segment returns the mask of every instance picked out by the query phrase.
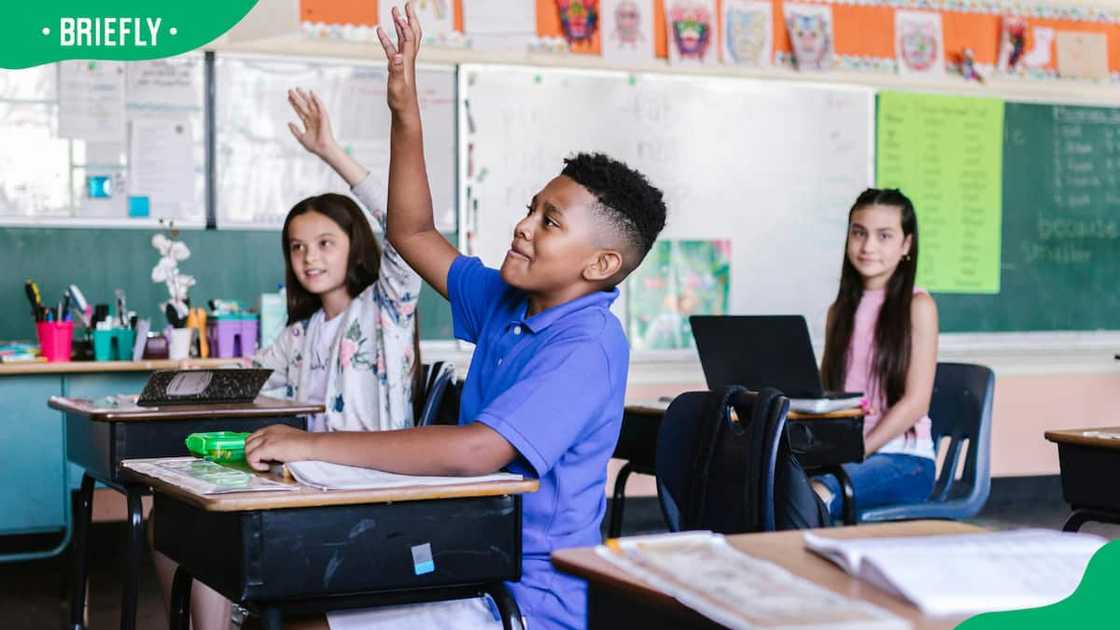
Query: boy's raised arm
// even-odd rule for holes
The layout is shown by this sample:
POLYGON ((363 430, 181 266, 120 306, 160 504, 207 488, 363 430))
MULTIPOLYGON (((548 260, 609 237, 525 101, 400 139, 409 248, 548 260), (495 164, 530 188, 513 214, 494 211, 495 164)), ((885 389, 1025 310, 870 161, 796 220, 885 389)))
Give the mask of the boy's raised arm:
POLYGON ((421 123, 416 84, 416 59, 422 35, 420 25, 411 2, 406 6, 407 22, 396 7, 392 11, 399 50, 380 26, 376 30, 388 60, 388 79, 387 100, 392 114, 387 222, 387 236, 404 259, 426 281, 446 298, 448 269, 460 253, 435 227, 430 189, 424 160, 421 123))

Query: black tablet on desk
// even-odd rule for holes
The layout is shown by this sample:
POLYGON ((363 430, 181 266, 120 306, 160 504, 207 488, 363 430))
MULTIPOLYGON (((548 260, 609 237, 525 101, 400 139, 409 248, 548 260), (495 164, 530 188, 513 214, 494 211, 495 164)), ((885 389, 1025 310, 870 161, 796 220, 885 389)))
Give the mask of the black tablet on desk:
POLYGON ((181 404, 198 404, 251 402, 256 399, 271 373, 271 369, 223 369, 160 370, 153 372, 137 400, 137 405, 151 407, 181 404))

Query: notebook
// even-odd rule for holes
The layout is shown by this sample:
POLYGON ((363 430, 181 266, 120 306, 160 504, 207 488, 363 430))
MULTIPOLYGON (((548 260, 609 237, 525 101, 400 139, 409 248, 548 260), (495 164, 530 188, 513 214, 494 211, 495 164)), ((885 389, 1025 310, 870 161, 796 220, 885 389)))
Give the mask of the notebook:
POLYGON ((272 369, 238 369, 222 368, 214 369, 159 370, 153 372, 136 402, 137 406, 148 407, 182 404, 230 403, 252 402, 258 395, 271 374, 272 369))
POLYGON ((684 532, 617 539, 595 549, 598 555, 633 577, 666 594, 725 627, 755 630, 900 630, 911 627, 908 623, 887 611, 862 600, 852 599, 828 590, 773 563, 753 556, 734 547, 721 535, 708 532, 684 532))
POLYGON ((753 316, 691 316, 690 323, 709 390, 731 385, 740 385, 756 390, 765 387, 775 387, 791 400, 791 409, 812 414, 859 407, 863 399, 862 392, 827 392, 823 389, 805 318, 798 315, 757 315, 753 316))
POLYGON ((506 473, 497 473, 483 476, 465 477, 427 476, 404 475, 367 468, 356 467, 320 461, 300 461, 287 463, 287 468, 293 477, 302 484, 324 490, 358 490, 399 488, 403 487, 455 485, 495 481, 519 481, 523 478, 520 474, 506 473))
POLYGON ((806 548, 837 564, 841 569, 907 601, 928 615, 961 615, 1044 606, 1058 602, 1072 594, 1081 580, 1090 559, 1107 541, 1099 536, 1035 529, 990 533, 840 540, 804 533, 806 548))

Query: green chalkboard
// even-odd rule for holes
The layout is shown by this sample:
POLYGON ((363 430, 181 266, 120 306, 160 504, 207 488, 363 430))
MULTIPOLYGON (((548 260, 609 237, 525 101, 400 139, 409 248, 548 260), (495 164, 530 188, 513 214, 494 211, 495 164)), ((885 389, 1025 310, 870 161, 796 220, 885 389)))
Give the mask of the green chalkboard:
MULTIPOLYGON (((159 256, 151 245, 152 229, 74 229, 0 228, 0 306, 0 339, 34 339, 35 332, 22 284, 31 277, 39 282, 45 302, 58 301, 68 283, 77 284, 91 303, 112 303, 115 288, 126 290, 129 308, 163 326, 165 320, 158 314, 158 304, 166 299, 166 288, 151 282, 150 273, 159 256)), ((239 300, 243 305, 257 306, 261 292, 275 292, 284 275, 279 233, 275 231, 190 230, 181 232, 181 239, 191 248, 192 256, 180 265, 181 271, 196 277, 198 283, 191 291, 192 300, 198 305, 212 298, 239 300)), ((446 301, 425 285, 420 298, 421 332, 423 339, 450 339, 452 334, 449 308, 446 301)))
POLYGON ((1084 330, 1120 329, 1120 109, 1010 103, 1005 108, 1003 151, 1003 213, 1000 293, 993 295, 936 295, 944 332, 1084 330))

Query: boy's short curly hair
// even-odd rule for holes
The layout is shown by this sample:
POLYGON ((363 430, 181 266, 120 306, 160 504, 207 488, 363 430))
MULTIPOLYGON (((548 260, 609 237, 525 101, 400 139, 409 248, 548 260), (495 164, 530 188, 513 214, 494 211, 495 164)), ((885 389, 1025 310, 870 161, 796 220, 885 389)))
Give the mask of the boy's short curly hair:
POLYGON ((565 166, 560 174, 575 181, 594 195, 600 203, 600 213, 625 240, 633 260, 625 260, 624 266, 627 273, 637 267, 648 251, 665 225, 667 212, 661 191, 649 183, 645 176, 621 162, 601 153, 579 153, 564 160, 565 166))

